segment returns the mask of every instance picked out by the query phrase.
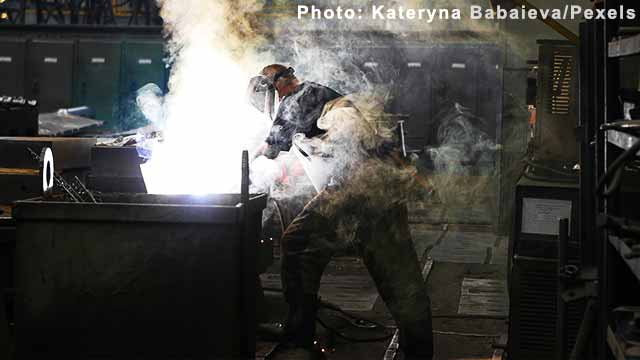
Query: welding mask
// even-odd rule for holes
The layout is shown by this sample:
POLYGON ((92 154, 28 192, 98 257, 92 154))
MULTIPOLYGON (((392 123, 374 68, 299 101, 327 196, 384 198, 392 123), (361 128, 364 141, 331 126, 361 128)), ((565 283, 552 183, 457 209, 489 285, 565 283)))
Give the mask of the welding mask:
POLYGON ((273 118, 273 110, 275 99, 275 88, 270 79, 262 75, 251 78, 247 91, 247 100, 251 105, 261 112, 266 113, 271 118, 273 118))
POLYGON ((282 77, 291 75, 295 72, 293 68, 290 67, 285 70, 279 72, 274 75, 273 79, 263 75, 256 76, 251 79, 247 91, 247 96, 249 103, 261 112, 266 113, 273 121, 275 100, 275 91, 276 93, 275 83, 282 77))

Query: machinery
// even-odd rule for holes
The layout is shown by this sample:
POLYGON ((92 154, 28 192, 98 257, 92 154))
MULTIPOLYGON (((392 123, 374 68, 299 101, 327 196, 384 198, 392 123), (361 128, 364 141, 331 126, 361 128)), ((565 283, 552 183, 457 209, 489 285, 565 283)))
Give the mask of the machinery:
POLYGON ((567 257, 567 263, 574 266, 581 265, 581 246, 577 239, 578 229, 578 184, 544 182, 532 180, 525 177, 518 182, 516 189, 515 220, 509 252, 510 321, 509 336, 509 353, 512 359, 550 359, 560 352, 566 356, 570 353, 575 342, 583 312, 584 302, 572 302, 567 307, 566 314, 568 331, 566 338, 562 339, 556 325, 559 319, 558 284, 558 261, 560 250, 558 219, 563 218, 569 219, 569 231, 567 257))

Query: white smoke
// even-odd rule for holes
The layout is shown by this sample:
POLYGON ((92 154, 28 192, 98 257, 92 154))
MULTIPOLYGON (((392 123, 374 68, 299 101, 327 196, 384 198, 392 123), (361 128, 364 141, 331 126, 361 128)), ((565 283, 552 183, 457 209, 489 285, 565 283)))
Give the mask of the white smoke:
POLYGON ((234 7, 234 13, 240 14, 253 8, 242 9, 243 2, 233 2, 202 0, 161 0, 160 4, 166 34, 169 38, 168 48, 173 67, 169 83, 169 93, 162 99, 155 96, 153 91, 142 91, 138 99, 144 114, 163 131, 163 142, 154 145, 149 160, 141 167, 149 193, 175 194, 180 193, 200 194, 213 193, 239 192, 241 155, 242 149, 253 150, 265 138, 270 124, 265 116, 245 103, 246 82, 267 59, 262 58, 259 63, 241 44, 243 39, 234 36, 232 26, 241 27, 241 22, 231 18, 230 6, 234 7))
MULTIPOLYGON (((299 21, 281 22, 290 26, 275 26, 275 40, 269 56, 254 54, 255 39, 260 37, 251 27, 246 14, 255 14, 258 9, 254 0, 224 1, 200 0, 159 0, 164 21, 172 70, 167 97, 161 98, 153 87, 139 93, 138 103, 144 114, 165 134, 162 142, 154 141, 149 159, 142 167, 148 191, 152 193, 189 193, 193 194, 238 192, 240 179, 240 157, 242 149, 253 150, 265 139, 271 124, 266 117, 245 102, 245 93, 248 80, 267 64, 280 61, 296 67, 296 74, 302 78, 330 86, 345 94, 376 91, 376 98, 386 101, 399 76, 398 69, 385 66, 384 61, 363 67, 363 62, 369 61, 369 55, 357 55, 357 48, 379 45, 373 35, 350 36, 350 22, 340 22, 344 36, 331 31, 337 24, 329 22, 316 25, 318 31, 300 31, 305 23, 299 21)), ((260 157, 252 166, 252 186, 267 192, 280 176, 282 168, 290 165, 290 161, 274 162, 260 157)), ((464 155, 456 145, 434 149, 436 161, 443 172, 454 173, 464 155)), ((352 153, 358 146, 347 146, 340 163, 350 164, 359 158, 352 153)), ((380 30, 380 24, 360 26, 360 30, 380 30)), ((400 36, 406 29, 388 32, 400 36)), ((385 49, 390 55, 398 51, 385 49)))

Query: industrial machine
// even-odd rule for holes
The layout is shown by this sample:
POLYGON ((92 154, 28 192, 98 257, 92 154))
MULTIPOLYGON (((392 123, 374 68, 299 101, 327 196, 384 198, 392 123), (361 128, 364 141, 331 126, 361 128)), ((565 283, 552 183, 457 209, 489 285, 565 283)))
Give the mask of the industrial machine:
POLYGON ((529 167, 527 170, 531 176, 577 181, 577 175, 574 171, 574 167, 578 160, 578 148, 576 134, 579 107, 578 94, 578 49, 572 42, 551 40, 539 40, 539 53, 537 77, 536 116, 534 123, 534 133, 530 149, 529 167))
POLYGON ((560 234, 559 219, 569 219, 569 232, 567 258, 569 265, 579 266, 581 262, 581 246, 578 240, 578 184, 539 181, 523 177, 518 183, 516 189, 515 220, 509 252, 509 264, 510 276, 509 280, 510 300, 509 354, 512 359, 550 359, 560 352, 566 355, 570 353, 574 344, 584 309, 584 301, 578 301, 568 304, 566 311, 567 335, 564 340, 558 334, 558 278, 559 238, 560 234))

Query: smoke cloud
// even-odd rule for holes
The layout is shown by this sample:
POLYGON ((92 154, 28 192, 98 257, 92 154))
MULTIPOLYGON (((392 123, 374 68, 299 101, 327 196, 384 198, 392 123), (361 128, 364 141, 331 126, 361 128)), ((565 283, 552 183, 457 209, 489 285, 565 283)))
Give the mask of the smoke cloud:
POLYGON ((163 134, 162 142, 143 142, 141 146, 149 149, 149 160, 141 166, 148 191, 152 193, 190 193, 194 194, 239 192, 241 151, 245 149, 251 150, 259 145, 265 136, 270 125, 262 114, 246 105, 244 97, 247 79, 269 58, 260 57, 252 50, 260 40, 260 30, 252 16, 259 8, 256 1, 165 0, 159 1, 168 41, 167 48, 172 69, 169 84, 169 93, 162 99, 153 87, 145 87, 139 92, 138 103, 144 113, 163 134))
MULTIPOLYGON (((409 201, 420 191, 416 171, 412 166, 402 168, 371 156, 372 149, 389 140, 395 124, 384 111, 402 84, 402 69, 385 60, 385 56, 402 56, 402 50, 396 48, 413 32, 419 31, 422 42, 436 42, 442 31, 463 30, 477 33, 475 39, 460 39, 469 44, 496 30, 497 23, 474 21, 442 22, 392 22, 302 21, 294 18, 260 17, 263 2, 251 0, 232 1, 190 0, 159 0, 168 44, 169 61, 172 66, 168 95, 162 96, 153 86, 141 89, 137 101, 142 113, 164 134, 162 140, 141 135, 141 144, 148 159, 142 168, 149 193, 202 193, 239 192, 241 150, 255 150, 266 137, 270 126, 269 119, 245 102, 246 83, 266 65, 277 62, 295 67, 298 78, 329 86, 348 97, 352 105, 322 118, 319 125, 330 132, 326 137, 311 139, 298 138, 298 142, 310 153, 324 158, 327 173, 350 176, 350 185, 334 203, 343 203, 346 199, 369 202, 370 207, 383 206, 391 201, 409 201)), ((479 173, 474 163, 491 161, 497 145, 483 131, 483 122, 460 105, 423 121, 438 124, 438 142, 419 156, 433 161, 433 170, 425 174, 441 201, 447 205, 467 204, 482 199, 496 174, 479 173)), ((284 153, 273 161, 260 156, 252 164, 252 191, 268 191, 274 199, 301 204, 316 191, 293 153, 284 153)), ((468 8, 468 1, 433 0, 428 6, 468 8)), ((415 1, 386 1, 387 6, 416 6, 415 1)), ((331 203, 325 211, 334 213, 338 207, 331 203)), ((354 1, 353 5, 369 3, 354 1)))

